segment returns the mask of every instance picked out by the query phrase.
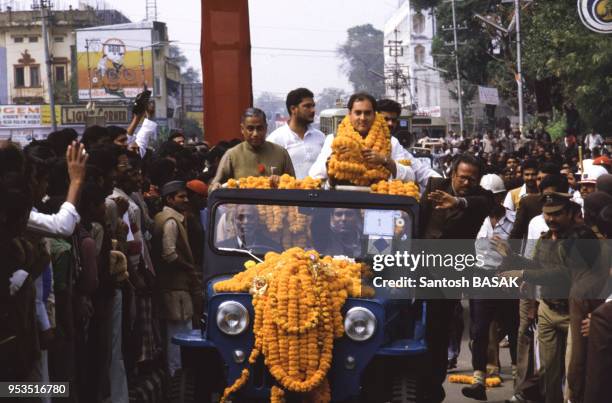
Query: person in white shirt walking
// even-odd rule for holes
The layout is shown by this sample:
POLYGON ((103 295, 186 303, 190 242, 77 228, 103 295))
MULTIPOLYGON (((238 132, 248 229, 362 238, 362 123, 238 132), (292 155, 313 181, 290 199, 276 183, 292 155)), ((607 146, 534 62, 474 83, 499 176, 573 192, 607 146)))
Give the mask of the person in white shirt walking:
POLYGON ((282 126, 271 133, 266 140, 285 148, 288 152, 295 170, 296 179, 302 179, 307 176, 309 170, 316 160, 323 146, 325 139, 325 134, 317 129, 309 127, 314 120, 315 114, 315 109, 314 94, 309 90, 305 88, 299 88, 289 92, 286 99, 286 105, 290 118, 286 125, 282 126))
MULTIPOLYGON (((492 299, 492 294, 486 299, 470 299, 470 308, 472 351, 472 363, 475 383, 462 389, 463 396, 479 400, 487 400, 485 382, 487 363, 487 352, 489 344, 489 329, 492 321, 496 319, 503 329, 503 333, 508 335, 510 346, 510 352, 513 368, 516 364, 517 335, 519 319, 518 304, 516 300, 510 299, 492 299)), ((506 191, 502 178, 494 174, 488 174, 483 176, 480 183, 481 187, 494 193, 495 206, 484 220, 483 224, 476 237, 475 249, 476 254, 484 257, 483 271, 492 277, 501 264, 503 259, 492 243, 491 238, 508 240, 515 218, 515 212, 506 208, 502 204, 506 191)), ((487 292, 483 289, 483 293, 487 292)))
POLYGON ((591 151, 591 153, 595 149, 602 146, 604 142, 602 136, 594 131, 596 130, 594 128, 590 133, 585 136, 584 142, 585 148, 591 151))
POLYGON ((512 189, 507 193, 503 204, 506 209, 514 211, 518 210, 521 199, 529 194, 534 194, 538 193, 537 183, 538 173, 538 161, 531 159, 523 161, 522 168, 522 173, 524 184, 518 188, 512 189))

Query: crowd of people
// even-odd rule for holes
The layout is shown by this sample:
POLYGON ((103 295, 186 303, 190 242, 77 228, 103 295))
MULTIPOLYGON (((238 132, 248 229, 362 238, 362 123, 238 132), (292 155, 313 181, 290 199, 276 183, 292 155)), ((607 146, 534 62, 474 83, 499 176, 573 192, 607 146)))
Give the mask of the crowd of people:
MULTIPOLYGON (((269 134, 265 112, 249 107, 241 118, 242 139, 216 144, 189 145, 181 131, 175 131, 154 151, 149 145, 156 132, 153 103, 135 115, 128 128, 91 126, 80 135, 70 128, 57 131, 22 148, 10 142, 0 142, 0 275, 4 281, 0 289, 0 380, 41 382, 66 381, 71 383, 70 402, 129 401, 128 386, 139 376, 161 366, 171 378, 181 367, 180 350, 170 341, 175 334, 200 327, 203 299, 202 273, 205 232, 203 216, 208 194, 230 180, 253 176, 270 176, 274 183, 283 173, 302 179, 308 176, 333 181, 326 172, 334 138, 314 128, 315 105, 313 92, 300 87, 287 95, 288 123, 269 134)), ((486 401, 485 378, 499 374, 498 342, 508 336, 516 388, 510 401, 559 403, 568 398, 574 403, 612 401, 609 379, 612 369, 612 302, 605 302, 612 265, 605 242, 585 256, 561 241, 569 239, 608 239, 612 234, 612 165, 609 146, 595 131, 583 137, 584 152, 581 156, 578 135, 570 133, 555 143, 546 132, 487 132, 483 138, 450 132, 442 146, 431 151, 433 164, 414 156, 396 135, 401 106, 390 100, 376 100, 367 93, 356 93, 348 100, 348 119, 355 131, 365 139, 378 113, 384 117, 392 135, 388 155, 365 148, 362 156, 367 163, 384 167, 392 178, 416 182, 422 191, 418 236, 427 239, 476 239, 475 248, 489 251, 485 269, 492 273, 521 278, 528 293, 506 300, 470 299, 470 341, 475 383, 462 389, 466 397, 486 401), (566 282, 567 298, 536 298, 535 286, 546 287, 551 276, 566 282), (587 288, 598 296, 583 300, 576 290, 587 288), (506 240, 523 240, 520 247, 509 246, 506 240)), ((438 299, 428 301, 426 336, 433 369, 424 386, 427 402, 443 402, 447 369, 456 367, 463 326, 460 300, 438 299)), ((221 246, 240 247, 259 234, 244 230, 221 246)), ((240 220, 255 214, 244 205, 240 220)))

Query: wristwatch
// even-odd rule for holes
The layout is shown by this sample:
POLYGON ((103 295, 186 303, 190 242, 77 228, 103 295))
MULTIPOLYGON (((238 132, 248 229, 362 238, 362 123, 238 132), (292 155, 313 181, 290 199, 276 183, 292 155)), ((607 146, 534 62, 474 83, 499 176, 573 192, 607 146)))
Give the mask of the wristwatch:
POLYGON ((462 209, 467 208, 468 204, 466 199, 462 197, 455 197, 457 207, 462 208, 462 209))

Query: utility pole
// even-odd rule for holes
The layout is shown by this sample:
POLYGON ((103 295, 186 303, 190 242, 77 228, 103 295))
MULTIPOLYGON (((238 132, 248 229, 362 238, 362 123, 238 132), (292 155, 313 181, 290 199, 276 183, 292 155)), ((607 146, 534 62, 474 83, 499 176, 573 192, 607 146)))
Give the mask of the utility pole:
POLYGON ((155 0, 145 0, 145 4, 146 18, 144 18, 148 21, 157 21, 157 1, 155 0))
POLYGON ((31 9, 40 9, 41 16, 42 32, 44 47, 44 55, 46 63, 48 90, 52 127, 53 131, 57 131, 57 125, 55 111, 54 88, 52 66, 52 57, 49 50, 48 20, 50 16, 49 10, 51 5, 49 0, 39 0, 39 3, 35 0, 34 1, 31 9))
POLYGON ((462 100, 461 78, 460 76, 459 61, 458 50, 457 31, 456 16, 455 7, 455 0, 451 0, 452 13, 453 27, 454 47, 455 57, 456 77, 457 83, 457 91, 459 111, 460 131, 463 132, 464 128, 464 122, 462 100))
POLYGON ((396 28, 394 31, 394 40, 388 40, 390 54, 394 59, 394 68, 392 72, 392 81, 391 88, 394 92, 394 98, 397 103, 399 100, 399 92, 401 88, 399 81, 399 76, 401 72, 399 68, 399 63, 398 58, 403 55, 403 49, 400 44, 404 41, 398 40, 398 31, 396 28))
POLYGON ((90 44, 90 39, 86 39, 85 41, 86 45, 85 44, 86 54, 87 67, 88 77, 88 88, 89 100, 89 104, 91 104, 92 100, 92 84, 91 75, 90 56, 89 52, 90 44))
POLYGON ((522 73, 521 48, 520 18, 520 0, 515 0, 515 12, 516 30, 517 52, 517 75, 516 79, 518 87, 518 91, 517 95, 518 97, 519 119, 519 129, 522 133, 524 122, 524 116, 523 93, 523 89, 522 82, 523 84, 522 73))
MULTIPOLYGON (((389 49, 389 54, 393 59, 392 67, 386 68, 384 80, 390 80, 389 88, 394 92, 394 100, 404 106, 406 105, 405 91, 402 91, 407 87, 411 95, 411 90, 406 76, 403 71, 406 66, 401 64, 399 60, 400 57, 404 56, 403 40, 398 40, 399 31, 395 28, 394 33, 394 40, 388 40, 385 48, 389 49), (402 102, 400 102, 400 97, 402 98, 402 102)), ((414 103, 414 99, 410 100, 414 103)))

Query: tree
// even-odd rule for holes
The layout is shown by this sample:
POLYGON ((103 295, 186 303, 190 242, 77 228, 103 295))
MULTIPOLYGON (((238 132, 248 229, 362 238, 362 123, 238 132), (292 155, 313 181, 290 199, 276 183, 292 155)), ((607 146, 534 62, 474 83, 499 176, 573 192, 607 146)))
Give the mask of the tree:
POLYGON ((523 53, 526 74, 540 81, 546 80, 549 84, 544 90, 542 96, 548 97, 552 106, 557 110, 561 110, 564 103, 571 102, 576 104, 584 129, 594 128, 604 133, 612 132, 612 75, 612 37, 590 31, 583 25, 578 16, 576 8, 576 2, 565 0, 552 2, 535 1, 527 15, 522 29, 525 35, 526 48, 523 53))
POLYGON ((283 115, 287 115, 285 100, 274 94, 269 92, 263 92, 255 99, 254 106, 263 110, 266 114, 269 131, 274 130, 273 124, 275 120, 277 114, 283 115))
POLYGON ((198 121, 190 118, 184 118, 182 121, 181 127, 186 138, 188 139, 201 140, 203 137, 203 131, 198 121))
POLYGON ((345 106, 349 96, 345 90, 338 88, 324 88, 320 93, 316 95, 316 99, 317 110, 320 111, 327 109, 336 108, 336 104, 337 100, 342 100, 342 105, 345 106))
POLYGON ((201 83, 201 75, 199 70, 195 69, 191 66, 189 66, 189 62, 187 58, 180 47, 173 45, 169 45, 169 57, 173 59, 174 63, 180 67, 181 73, 181 83, 201 83))
MULTIPOLYGON (((460 44, 458 48, 459 70, 462 81, 462 87, 463 101, 466 107, 473 101, 478 85, 495 85, 503 95, 512 96, 512 85, 508 81, 513 76, 510 49, 506 40, 494 31, 488 31, 473 15, 478 14, 487 14, 494 10, 495 3, 499 1, 479 0, 467 0, 455 3, 457 25, 465 28, 458 31, 458 40, 460 44)), ((432 46, 432 52, 438 66, 445 71, 440 74, 446 82, 456 81, 455 55, 453 44, 453 30, 439 30, 436 34, 432 46)), ((447 2, 435 1, 437 25, 440 27, 453 25, 451 4, 447 2)), ((456 91, 451 88, 450 93, 454 99, 458 99, 456 91)), ((431 2, 422 1, 416 5, 424 5, 431 6, 431 2)), ((506 21, 501 20, 499 25, 504 25, 506 21)))
MULTIPOLYGON (((554 1, 535 0, 522 6, 521 15, 522 56, 524 100, 526 112, 531 114, 544 113, 553 116, 553 110, 560 111, 566 102, 575 103, 584 125, 588 128, 593 127, 602 132, 612 131, 612 79, 609 73, 612 69, 612 37, 592 32, 583 26, 578 16, 575 1, 565 0, 554 1)), ((465 25, 467 29, 458 31, 460 71, 463 82, 464 99, 471 99, 478 84, 496 87, 513 108, 517 110, 516 59, 515 31, 506 36, 475 18, 475 14, 492 16, 500 26, 509 27, 514 11, 513 5, 502 4, 500 0, 465 0, 455 2, 457 25, 465 25)), ((453 40, 451 31, 438 30, 432 48, 438 66, 449 72, 441 74, 446 81, 455 80, 455 72, 453 48, 445 45, 453 40)), ((434 6, 438 27, 452 26, 452 16, 450 3, 440 0, 413 0, 413 6, 427 8, 434 6)))
POLYGON ((385 91, 384 79, 382 76, 384 72, 384 35, 382 31, 376 29, 370 24, 351 27, 347 30, 348 37, 346 42, 338 48, 337 53, 344 61, 342 68, 348 76, 349 81, 352 83, 355 91, 364 91, 369 93, 376 97, 380 97, 384 95, 385 91))
POLYGON ((184 83, 200 83, 201 81, 201 74, 199 70, 193 68, 193 67, 189 66, 185 71, 181 73, 181 82, 184 83))

